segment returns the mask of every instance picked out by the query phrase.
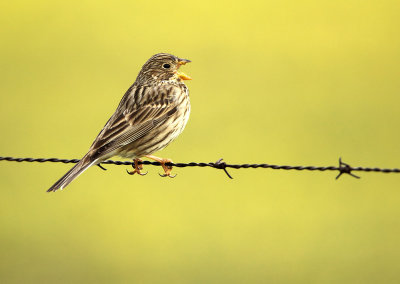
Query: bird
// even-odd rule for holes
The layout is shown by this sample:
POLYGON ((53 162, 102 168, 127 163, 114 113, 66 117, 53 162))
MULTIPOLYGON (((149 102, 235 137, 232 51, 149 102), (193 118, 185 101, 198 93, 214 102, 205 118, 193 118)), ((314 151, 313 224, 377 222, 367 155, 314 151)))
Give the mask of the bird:
POLYGON ((167 164, 173 161, 151 155, 155 152, 161 150, 178 137, 184 129, 188 121, 191 108, 188 89, 184 82, 192 78, 179 70, 180 67, 192 61, 166 53, 159 53, 152 56, 142 67, 135 81, 125 93, 114 113, 107 122, 94 141, 88 151, 79 162, 46 191, 53 192, 64 188, 91 166, 97 165, 113 156, 128 158, 133 160, 131 175, 135 174, 144 175, 141 171, 143 167, 141 163, 141 158, 146 157, 160 163, 164 171, 163 177, 174 177, 170 174, 173 167, 167 164))

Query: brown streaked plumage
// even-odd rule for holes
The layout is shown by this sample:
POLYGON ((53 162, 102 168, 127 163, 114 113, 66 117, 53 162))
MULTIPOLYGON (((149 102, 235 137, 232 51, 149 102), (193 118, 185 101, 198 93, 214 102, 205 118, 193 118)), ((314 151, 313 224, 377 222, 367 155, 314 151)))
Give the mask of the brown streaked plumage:
POLYGON ((164 148, 182 132, 188 120, 190 112, 190 103, 188 89, 182 81, 191 79, 186 75, 177 71, 179 67, 191 61, 186 59, 182 59, 168 53, 160 53, 151 57, 143 66, 134 83, 126 92, 114 113, 98 135, 87 153, 78 163, 50 188, 48 192, 62 189, 92 165, 96 165, 109 158, 116 155, 127 158, 135 159, 135 170, 130 174, 139 173, 142 167, 136 163, 141 157, 146 156, 161 162, 165 172, 165 176, 169 176, 171 168, 164 165, 171 160, 157 158, 149 155, 164 148))

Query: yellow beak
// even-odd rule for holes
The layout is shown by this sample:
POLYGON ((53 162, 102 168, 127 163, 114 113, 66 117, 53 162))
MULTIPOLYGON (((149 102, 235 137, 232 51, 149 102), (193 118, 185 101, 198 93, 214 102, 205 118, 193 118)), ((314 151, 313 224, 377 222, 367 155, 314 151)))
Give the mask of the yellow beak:
POLYGON ((192 80, 192 78, 182 72, 177 72, 178 79, 179 78, 183 80, 192 80))
POLYGON ((183 59, 179 58, 178 60, 178 64, 181 65, 185 65, 186 63, 190 63, 191 61, 187 59, 183 59))
MULTIPOLYGON (((177 76, 182 80, 192 80, 192 78, 191 77, 187 75, 182 72, 177 72, 177 76)), ((182 59, 180 58, 178 62, 178 64, 179 66, 184 65, 187 63, 191 62, 190 60, 186 59, 182 59)))

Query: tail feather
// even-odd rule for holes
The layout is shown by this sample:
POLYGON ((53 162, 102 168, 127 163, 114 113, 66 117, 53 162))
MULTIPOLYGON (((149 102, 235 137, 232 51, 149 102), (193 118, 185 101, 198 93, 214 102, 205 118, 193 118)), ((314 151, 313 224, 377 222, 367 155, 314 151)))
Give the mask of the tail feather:
POLYGON ((91 160, 84 157, 62 177, 52 186, 46 191, 49 192, 54 192, 65 187, 82 173, 96 162, 96 160, 92 161, 91 160))

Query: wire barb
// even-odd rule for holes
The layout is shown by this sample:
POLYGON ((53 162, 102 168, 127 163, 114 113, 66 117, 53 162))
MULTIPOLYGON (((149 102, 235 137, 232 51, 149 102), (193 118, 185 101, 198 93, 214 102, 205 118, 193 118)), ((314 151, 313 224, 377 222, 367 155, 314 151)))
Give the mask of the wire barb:
POLYGON ((339 179, 342 174, 349 174, 351 176, 355 178, 360 179, 360 177, 350 172, 354 169, 348 164, 343 162, 342 161, 340 156, 339 161, 339 171, 340 171, 338 175, 336 176, 336 180, 339 179))
POLYGON ((105 171, 108 170, 101 165, 101 164, 97 164, 98 167, 105 171))
MULTIPOLYGON (((164 163, 168 166, 179 167, 210 167, 218 169, 223 169, 227 176, 232 179, 234 178, 228 173, 227 168, 241 169, 254 168, 261 168, 278 170, 317 171, 338 171, 339 173, 336 177, 337 180, 342 174, 348 174, 356 178, 361 178, 352 173, 354 171, 370 172, 393 173, 400 173, 400 168, 356 167, 352 167, 348 164, 343 162, 340 157, 339 162, 339 166, 294 166, 284 165, 262 164, 226 164, 222 158, 215 162, 207 163, 202 162, 196 163, 197 162, 183 163, 164 163)), ((80 159, 69 159, 47 158, 27 158, 5 157, 0 157, 0 161, 29 162, 37 162, 42 163, 46 162, 61 163, 78 163, 80 159)), ((101 163, 102 164, 126 165, 131 166, 135 163, 131 161, 123 161, 106 160, 101 163)), ((142 161, 138 161, 138 165, 147 165, 160 166, 160 162, 142 161)), ((99 164, 98 166, 104 170, 106 169, 99 164)))
POLYGON ((224 161, 223 163, 223 158, 221 158, 218 160, 214 163, 213 162, 213 167, 219 169, 223 169, 227 176, 231 179, 233 179, 233 177, 228 173, 227 168, 226 170, 227 165, 224 161))

